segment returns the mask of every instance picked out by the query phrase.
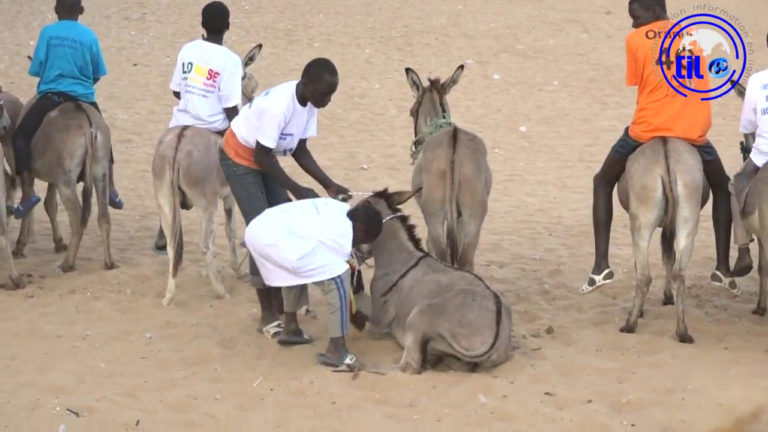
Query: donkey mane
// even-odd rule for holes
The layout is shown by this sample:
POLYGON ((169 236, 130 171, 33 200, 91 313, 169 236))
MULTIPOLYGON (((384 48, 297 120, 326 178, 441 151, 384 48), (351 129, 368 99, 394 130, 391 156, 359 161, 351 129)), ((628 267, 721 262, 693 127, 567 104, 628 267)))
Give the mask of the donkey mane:
POLYGON ((443 93, 442 89, 441 80, 440 78, 433 78, 431 76, 428 80, 430 88, 442 95, 443 93))
MULTIPOLYGON (((410 223, 410 216, 403 213, 403 216, 396 218, 404 229, 411 244, 421 253, 427 253, 423 248, 421 240, 416 233, 416 226, 410 223)), ((380 199, 384 201, 389 209, 393 214, 402 213, 401 209, 391 202, 391 196, 389 193, 387 188, 373 193, 372 197, 380 199)))

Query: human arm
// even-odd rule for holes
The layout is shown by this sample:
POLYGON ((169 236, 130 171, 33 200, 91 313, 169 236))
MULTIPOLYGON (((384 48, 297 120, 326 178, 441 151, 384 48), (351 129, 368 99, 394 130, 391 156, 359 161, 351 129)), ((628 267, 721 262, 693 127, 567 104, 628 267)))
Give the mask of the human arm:
POLYGON ((225 73, 218 77, 219 81, 219 98, 227 119, 231 123, 238 114, 239 110, 238 105, 242 99, 242 79, 243 71, 242 64, 238 56, 233 55, 230 65, 225 69, 225 73))
POLYGON ((30 66, 28 72, 30 76, 36 77, 40 78, 45 68, 47 53, 47 36, 44 28, 40 33, 35 48, 33 56, 30 60, 30 66))
POLYGON ((98 39, 95 36, 93 40, 92 61, 92 71, 93 83, 94 85, 98 83, 102 77, 106 75, 107 71, 98 39))
POLYGON ((739 128, 740 132, 746 135, 750 134, 754 135, 757 130, 757 104, 758 82, 750 77, 745 91, 744 98, 740 120, 740 124, 739 128))
POLYGON ((238 114, 239 113, 239 109, 237 105, 235 105, 224 109, 225 114, 231 125, 231 123, 238 114))
POLYGON ((307 146, 307 139, 300 139, 298 144, 292 155, 294 159, 300 167, 325 189, 329 196, 334 197, 342 195, 349 195, 349 189, 336 183, 327 175, 317 163, 307 146))
POLYGON ((261 169, 264 174, 276 182, 282 187, 287 190, 297 199, 317 198, 319 196, 313 189, 300 185, 288 176, 279 164, 273 154, 273 150, 257 141, 254 151, 254 160, 261 169))

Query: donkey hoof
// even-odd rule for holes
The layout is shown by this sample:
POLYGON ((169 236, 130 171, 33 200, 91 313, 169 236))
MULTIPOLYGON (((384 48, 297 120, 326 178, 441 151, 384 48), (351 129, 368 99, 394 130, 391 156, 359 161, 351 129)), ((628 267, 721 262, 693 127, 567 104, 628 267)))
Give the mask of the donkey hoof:
POLYGON ((764 307, 755 307, 757 308, 753 309, 752 314, 760 316, 765 316, 766 312, 766 308, 764 307))
POLYGON ((16 259, 23 259, 27 257, 23 251, 18 251, 14 250, 13 252, 12 250, 12 254, 15 260, 16 259))
POLYGON ((671 297, 664 296, 664 298, 662 304, 664 306, 674 305, 675 304, 674 297, 670 296, 671 297))
POLYGON ((162 305, 165 306, 169 306, 171 303, 173 299, 170 297, 165 297, 162 301, 162 305))
POLYGON ((105 262, 104 265, 104 269, 107 270, 111 270, 118 269, 119 267, 116 263, 112 262, 111 263, 107 262, 105 262))
POLYGON ((26 284, 26 282, 23 277, 19 275, 19 276, 14 277, 10 277, 11 287, 12 290, 17 290, 25 288, 26 284))
POLYGON ((75 270, 75 266, 73 265, 69 265, 61 264, 58 268, 59 273, 63 274, 66 273, 72 272, 75 270))
POLYGON ((694 344, 694 339, 691 335, 686 332, 687 333, 681 333, 683 334, 678 333, 677 336, 680 343, 690 344, 694 344))
POLYGON ((630 334, 635 333, 637 325, 636 324, 634 325, 626 324, 620 328, 620 332, 630 334))
POLYGON ((67 251, 68 250, 68 246, 67 244, 62 242, 63 243, 56 243, 54 249, 56 254, 57 253, 62 253, 67 251))

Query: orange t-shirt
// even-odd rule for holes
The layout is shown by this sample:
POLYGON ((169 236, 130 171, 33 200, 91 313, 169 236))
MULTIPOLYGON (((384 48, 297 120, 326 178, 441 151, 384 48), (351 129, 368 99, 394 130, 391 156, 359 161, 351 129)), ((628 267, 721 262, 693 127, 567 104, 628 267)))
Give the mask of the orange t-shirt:
POLYGON ((260 170, 260 166, 255 161, 254 149, 246 146, 240 142, 230 127, 225 133, 222 145, 223 150, 231 160, 239 164, 253 169, 260 170))
MULTIPOLYGON (((626 81, 628 86, 637 86, 637 101, 634 116, 629 128, 629 136, 638 142, 646 142, 656 137, 676 137, 694 144, 704 144, 707 140, 707 133, 711 126, 711 111, 710 102, 699 100, 703 95, 680 89, 689 96, 684 97, 677 93, 665 80, 658 63, 660 46, 668 29, 674 24, 670 21, 664 19, 636 29, 626 37, 627 76, 626 81)), ((677 86, 673 77, 675 73, 675 53, 681 42, 681 36, 674 41, 669 60, 663 60, 663 67, 670 82, 677 86)), ((709 85, 705 70, 707 64, 701 64, 703 79, 683 80, 687 86, 704 91, 709 85)), ((665 43, 665 47, 670 44, 669 37, 665 43)), ((706 62, 702 56, 702 63, 706 62)))

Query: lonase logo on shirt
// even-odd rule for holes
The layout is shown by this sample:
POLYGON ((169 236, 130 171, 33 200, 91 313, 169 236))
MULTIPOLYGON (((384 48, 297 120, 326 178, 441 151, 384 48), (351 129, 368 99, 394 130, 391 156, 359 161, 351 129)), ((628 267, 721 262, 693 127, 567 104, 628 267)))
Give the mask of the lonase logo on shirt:
MULTIPOLYGON (((685 16, 673 24, 664 35, 660 43, 656 62, 665 80, 672 89, 683 97, 694 96, 704 101, 717 99, 730 92, 742 78, 747 68, 747 49, 743 38, 734 25, 724 18, 708 13, 698 13, 685 16), (702 84, 705 78, 704 71, 708 74, 709 85, 702 84)), ((658 32, 653 32, 655 38, 659 37, 658 32)), ((646 39, 651 36, 646 32, 646 39)))
POLYGON ((217 88, 217 80, 220 75, 220 72, 214 70, 214 69, 195 64, 192 62, 182 63, 182 73, 185 78, 189 82, 211 88, 217 88))

